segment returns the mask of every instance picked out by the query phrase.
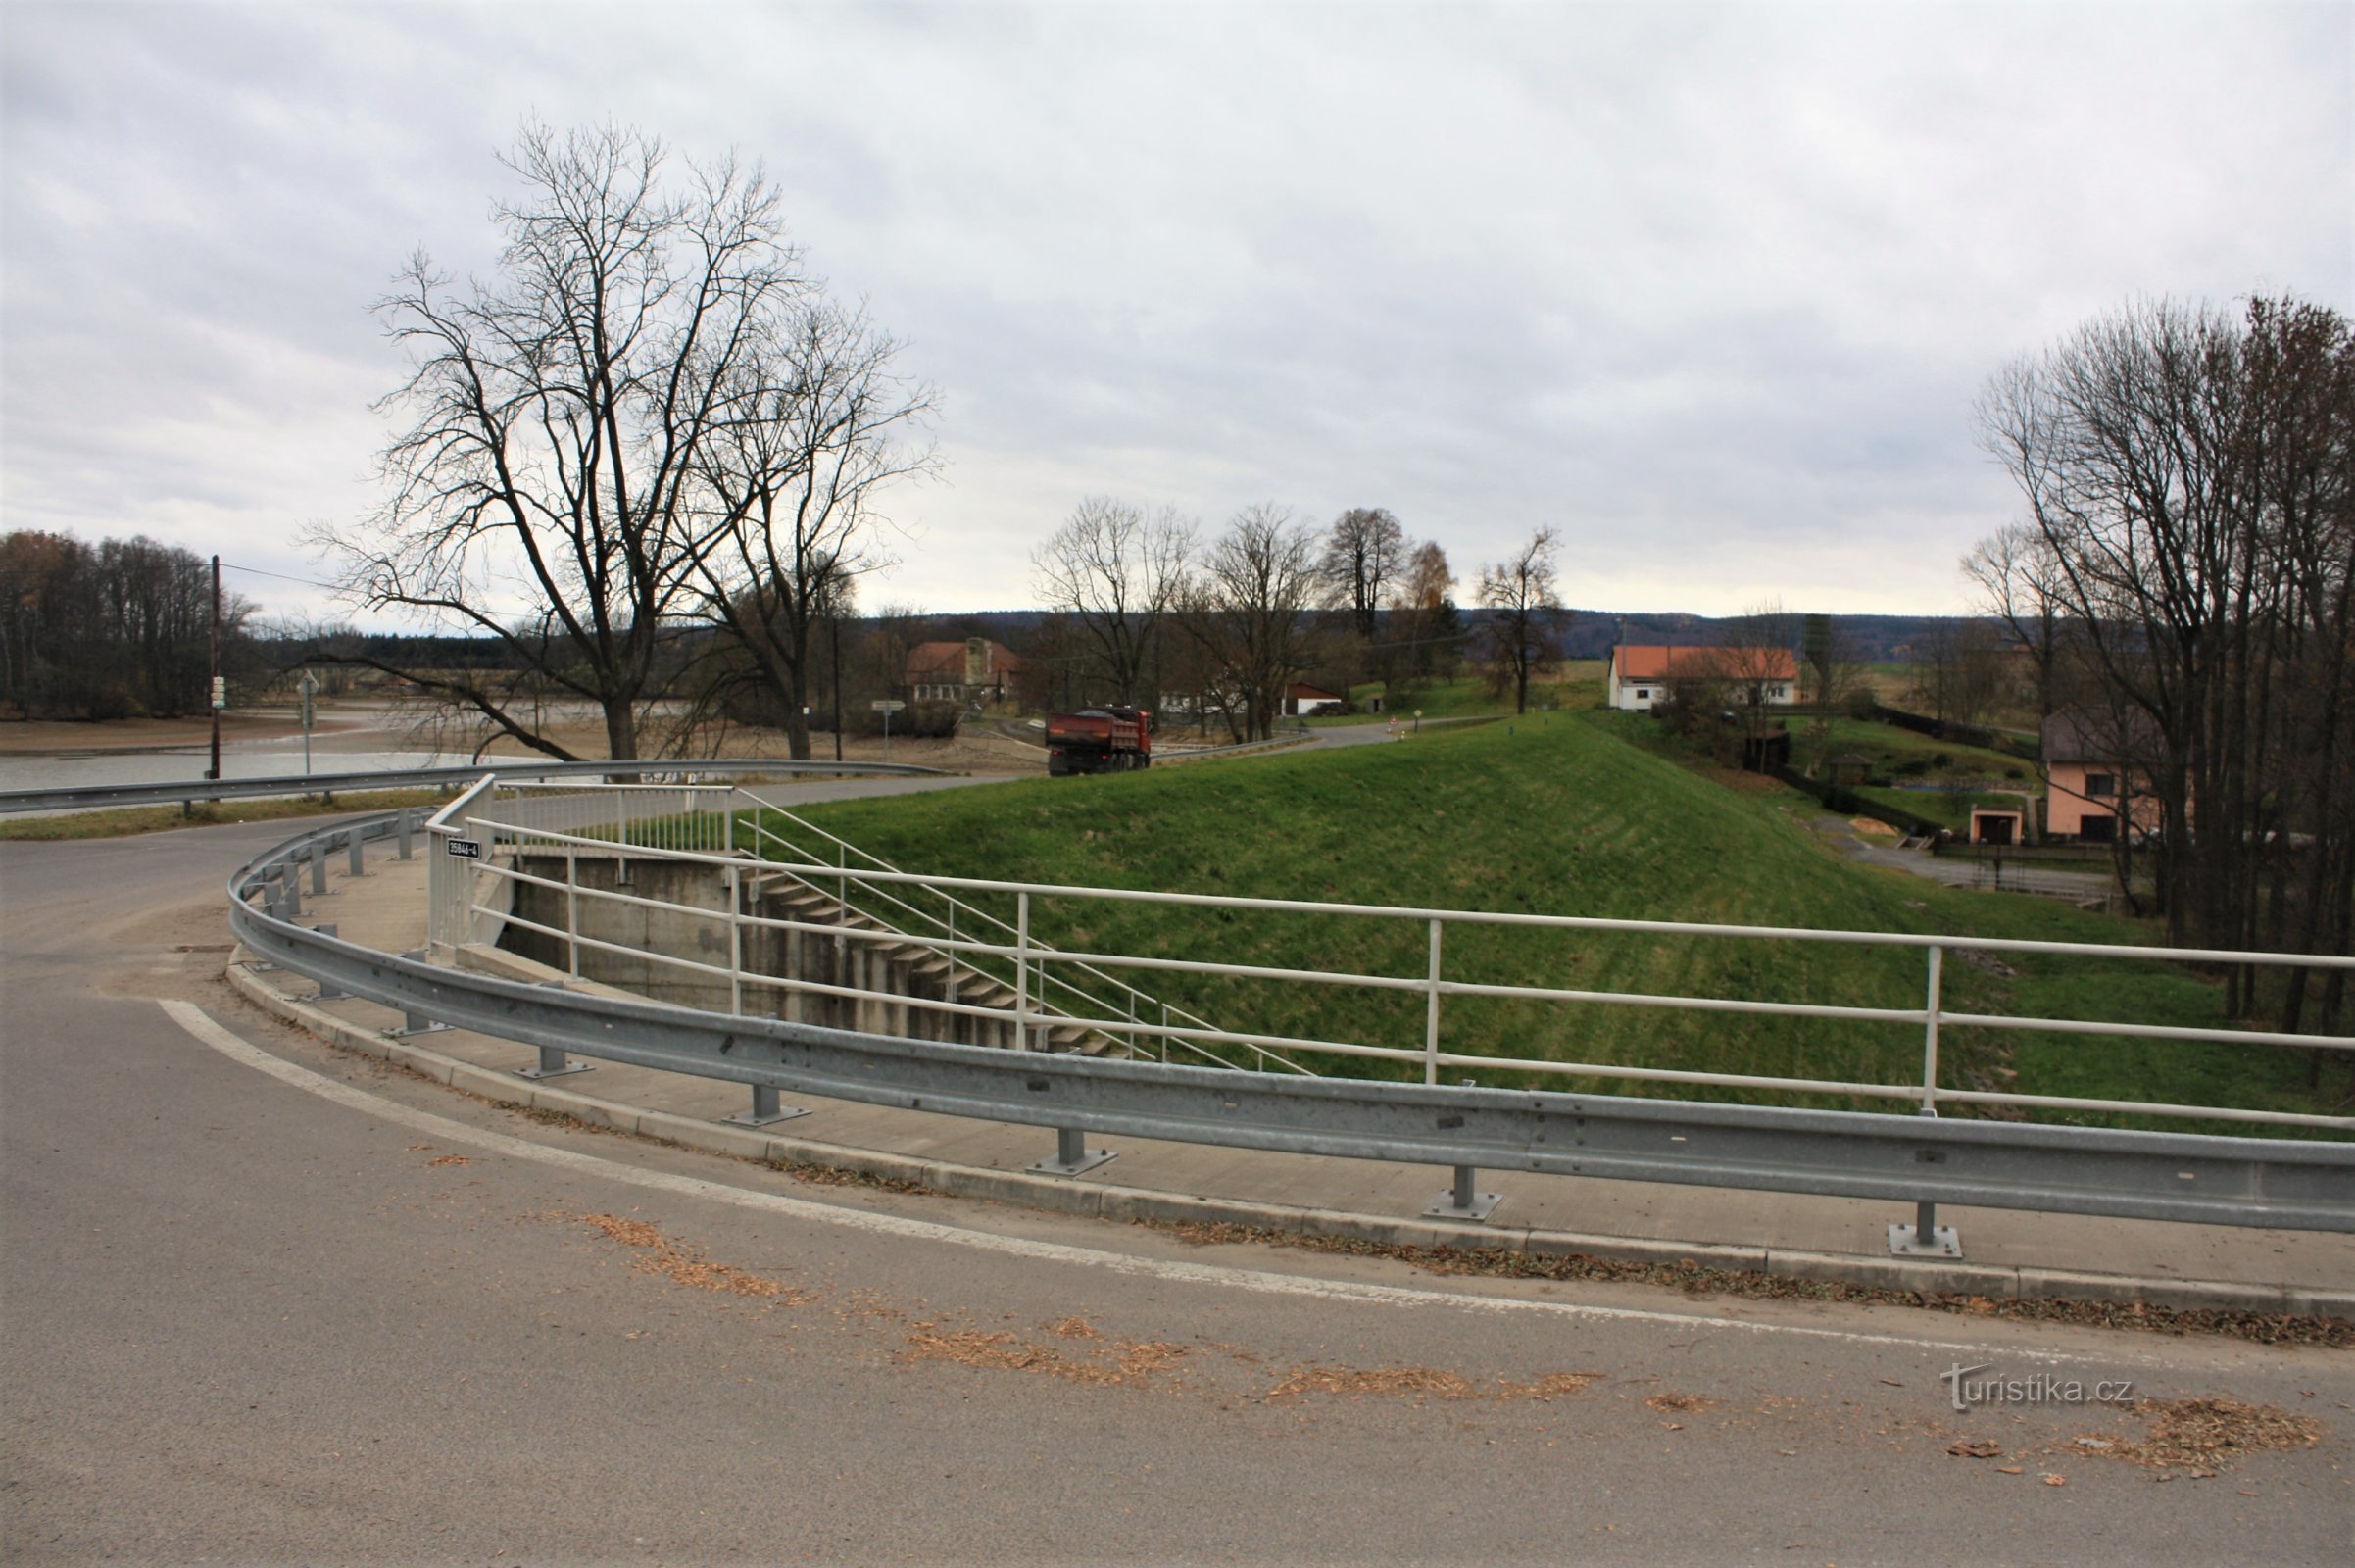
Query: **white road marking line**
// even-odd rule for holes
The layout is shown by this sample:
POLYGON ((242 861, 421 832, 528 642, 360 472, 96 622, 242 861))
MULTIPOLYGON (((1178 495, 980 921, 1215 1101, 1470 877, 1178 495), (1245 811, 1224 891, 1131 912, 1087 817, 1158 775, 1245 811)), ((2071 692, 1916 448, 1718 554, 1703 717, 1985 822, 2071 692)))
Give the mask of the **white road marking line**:
MULTIPOLYGON (((586 1176, 890 1237, 971 1248, 1031 1260, 1099 1268, 1141 1278, 1352 1303, 1510 1312, 1801 1337, 1907 1349, 1991 1353, 1987 1343, 1954 1342, 1671 1312, 1320 1280, 1226 1266, 1146 1258, 1091 1249, 979 1232, 907 1217, 850 1209, 666 1172, 645 1170, 462 1123, 378 1097, 270 1054, 224 1028, 192 1003, 160 999, 159 1005, 196 1040, 231 1058, 291 1086, 368 1115, 457 1142, 586 1176)), ((2009 1357, 2053 1362, 2091 1360, 2086 1356, 2006 1346, 1999 1352, 2009 1357)), ((2112 1355, 2102 1360, 2143 1359, 2112 1355)))

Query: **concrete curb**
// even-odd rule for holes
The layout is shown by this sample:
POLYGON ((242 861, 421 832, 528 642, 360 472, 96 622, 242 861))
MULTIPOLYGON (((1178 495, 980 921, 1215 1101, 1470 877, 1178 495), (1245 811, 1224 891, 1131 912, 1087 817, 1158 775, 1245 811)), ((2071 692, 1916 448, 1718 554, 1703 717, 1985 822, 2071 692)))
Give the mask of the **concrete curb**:
POLYGON ((500 1105, 559 1113, 598 1127, 752 1161, 809 1166, 908 1183, 945 1194, 1105 1220, 1237 1225, 1275 1232, 1410 1248, 1456 1248, 1666 1265, 1691 1264, 1725 1270, 1935 1295, 2012 1299, 2071 1298, 2194 1309, 2355 1318, 2355 1292, 2258 1287, 2237 1283, 2081 1273, 2030 1266, 1987 1266, 1713 1244, 1682 1244, 1514 1227, 1473 1226, 1176 1194, 933 1160, 797 1138, 629 1105, 565 1089, 543 1086, 367 1029, 278 991, 237 958, 224 971, 233 990, 270 1014, 339 1048, 374 1057, 500 1105))

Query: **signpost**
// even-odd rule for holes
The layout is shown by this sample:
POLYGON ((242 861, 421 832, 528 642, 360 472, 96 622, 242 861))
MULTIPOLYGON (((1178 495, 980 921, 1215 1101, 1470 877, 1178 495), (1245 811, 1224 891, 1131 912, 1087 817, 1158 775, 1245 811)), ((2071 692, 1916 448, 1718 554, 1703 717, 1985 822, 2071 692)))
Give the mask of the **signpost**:
POLYGON ((304 741, 304 773, 307 778, 312 770, 312 733, 315 721, 314 697, 320 685, 314 673, 306 668, 298 685, 301 701, 301 725, 304 741))
POLYGON ((883 760, 889 762, 889 729, 891 714, 904 709, 906 705, 902 700, 885 699, 872 701, 870 708, 883 715, 883 760))

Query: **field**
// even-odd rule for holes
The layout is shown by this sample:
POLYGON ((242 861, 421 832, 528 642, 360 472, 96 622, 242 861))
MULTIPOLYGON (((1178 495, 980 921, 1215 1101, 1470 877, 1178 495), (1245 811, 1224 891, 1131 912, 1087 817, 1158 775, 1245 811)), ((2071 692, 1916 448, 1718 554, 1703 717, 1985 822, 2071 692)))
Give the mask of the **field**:
MULTIPOLYGON (((1619 738, 1628 716, 1590 710, 1436 731, 1397 744, 812 808, 810 819, 908 869, 1028 882, 1492 911, 2115 943, 2155 941, 2152 931, 2043 900, 1963 892, 1840 859, 1812 827, 1814 804, 1782 789, 1745 794, 1619 738)), ((1447 998, 1443 1049, 1526 1059, 1889 1084, 1919 1077, 1920 1027, 1517 999, 1447 998)), ((1449 980, 1889 1007, 1918 1007, 1925 980, 1921 953, 1884 947, 1459 926, 1447 931, 1444 972, 1449 980)), ((1948 1028, 1942 1084, 2086 1097, 2312 1110, 2305 1054, 2255 1047, 2212 1047, 1948 1028)), ((1422 919, 1196 909, 1065 898, 1034 900, 1033 932, 1061 948, 1412 978, 1426 972, 1429 930, 1422 919)), ((2221 990, 2185 967, 2114 959, 2036 956, 1946 964, 1947 1010, 2215 1026, 2221 990)), ((1141 985, 1232 1030, 1418 1049, 1426 1000, 1415 993, 1157 972, 1141 985)), ((1487 1069, 1484 1083, 1685 1094, 1638 1083, 1487 1069)), ((1351 1059, 1318 1066, 1385 1076, 1419 1076, 1418 1063, 1351 1059)), ((1812 1095, 1803 1102, 1893 1104, 1812 1095)))

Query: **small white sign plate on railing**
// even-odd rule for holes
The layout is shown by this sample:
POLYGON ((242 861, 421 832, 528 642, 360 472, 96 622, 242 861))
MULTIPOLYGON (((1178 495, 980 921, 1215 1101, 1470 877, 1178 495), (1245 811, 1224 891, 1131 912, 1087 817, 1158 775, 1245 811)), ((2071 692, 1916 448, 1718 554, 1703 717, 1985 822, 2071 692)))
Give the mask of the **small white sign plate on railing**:
POLYGON ((446 852, 450 857, 479 859, 482 854, 482 846, 480 841, 457 838, 446 840, 446 852))

